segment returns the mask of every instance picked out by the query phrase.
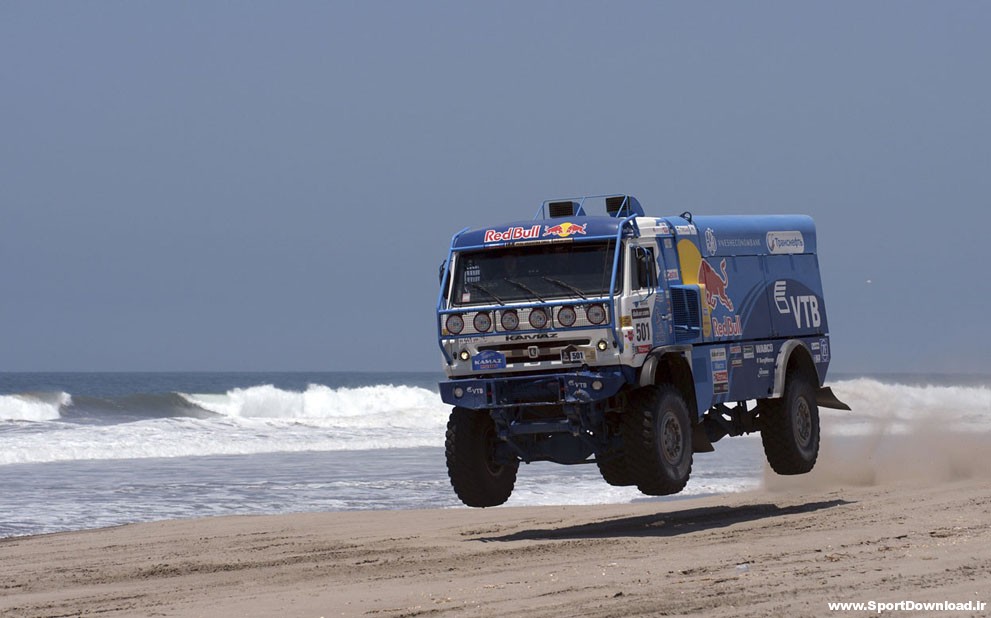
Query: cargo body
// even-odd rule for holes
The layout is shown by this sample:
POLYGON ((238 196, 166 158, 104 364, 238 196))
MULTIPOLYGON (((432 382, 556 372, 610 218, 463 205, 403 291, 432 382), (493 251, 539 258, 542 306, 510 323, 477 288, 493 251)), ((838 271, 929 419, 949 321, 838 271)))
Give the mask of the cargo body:
POLYGON ((457 233, 442 271, 437 316, 438 339, 448 379, 440 384, 442 399, 454 407, 447 435, 448 467, 455 490, 469 506, 492 506, 508 498, 520 462, 597 463, 607 483, 637 486, 647 494, 676 493, 687 483, 693 453, 713 450, 713 443, 726 436, 761 431, 772 467, 785 475, 810 471, 818 451, 818 405, 842 406, 823 385, 830 360, 828 324, 816 250, 816 231, 812 219, 802 215, 649 217, 630 195, 545 202, 534 219, 457 233), (605 212, 592 215, 593 204, 605 212))

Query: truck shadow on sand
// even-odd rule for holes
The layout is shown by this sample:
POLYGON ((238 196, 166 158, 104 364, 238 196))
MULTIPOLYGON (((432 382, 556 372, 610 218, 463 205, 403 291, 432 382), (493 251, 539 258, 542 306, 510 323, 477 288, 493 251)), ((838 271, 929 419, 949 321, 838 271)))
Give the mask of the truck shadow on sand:
POLYGON ((759 504, 734 507, 726 506, 707 507, 639 516, 604 520, 566 527, 523 530, 503 536, 479 537, 472 540, 486 542, 500 542, 530 540, 553 540, 633 537, 669 537, 730 526, 739 523, 799 514, 809 513, 854 503, 841 499, 781 507, 774 504, 759 504))

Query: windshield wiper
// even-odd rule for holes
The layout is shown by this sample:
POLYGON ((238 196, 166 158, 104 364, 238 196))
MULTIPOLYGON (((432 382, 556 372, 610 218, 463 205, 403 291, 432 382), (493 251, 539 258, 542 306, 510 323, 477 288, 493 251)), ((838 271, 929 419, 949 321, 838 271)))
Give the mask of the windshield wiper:
POLYGON ((542 279, 549 282, 557 285, 561 287, 569 290, 576 294, 584 300, 587 300, 587 297, 581 290, 574 286, 563 281, 554 278, 543 276, 542 275, 542 279))
POLYGON ((471 282, 467 282, 466 287, 479 290, 487 294, 502 306, 506 303, 490 290, 479 283, 471 282))
POLYGON ((508 278, 504 278, 503 280, 527 292, 532 295, 536 298, 541 302, 547 302, 533 290, 524 284, 515 280, 508 278))

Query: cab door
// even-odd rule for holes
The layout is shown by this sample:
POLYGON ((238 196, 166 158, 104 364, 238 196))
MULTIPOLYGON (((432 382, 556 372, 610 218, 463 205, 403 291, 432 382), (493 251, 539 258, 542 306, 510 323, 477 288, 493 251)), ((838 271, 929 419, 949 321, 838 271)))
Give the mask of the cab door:
POLYGON ((663 322, 664 309, 658 302, 664 300, 664 294, 659 292, 659 273, 663 271, 663 265, 659 263, 660 257, 656 241, 652 239, 639 239, 628 246, 628 262, 629 282, 628 309, 632 328, 627 338, 635 357, 642 357, 649 353, 655 345, 659 335, 663 337, 665 326, 663 322))

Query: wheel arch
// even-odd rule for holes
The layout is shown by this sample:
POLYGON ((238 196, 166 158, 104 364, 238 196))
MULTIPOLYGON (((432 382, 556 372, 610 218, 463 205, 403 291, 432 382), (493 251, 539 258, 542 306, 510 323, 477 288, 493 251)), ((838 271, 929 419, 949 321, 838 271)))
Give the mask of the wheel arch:
POLYGON ((693 425, 698 423, 700 419, 695 386, 691 363, 691 346, 668 346, 655 349, 649 356, 642 367, 639 382, 640 386, 646 386, 667 383, 674 385, 682 394, 689 409, 694 411, 692 418, 693 425))
POLYGON ((801 340, 793 339, 785 342, 782 346, 778 354, 775 365, 775 371, 774 384, 771 398, 779 398, 783 396, 788 372, 794 369, 800 370, 816 380, 814 385, 817 389, 822 385, 811 352, 801 340))

